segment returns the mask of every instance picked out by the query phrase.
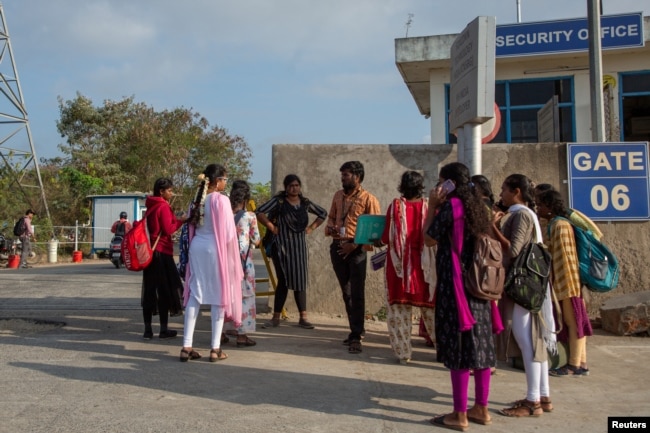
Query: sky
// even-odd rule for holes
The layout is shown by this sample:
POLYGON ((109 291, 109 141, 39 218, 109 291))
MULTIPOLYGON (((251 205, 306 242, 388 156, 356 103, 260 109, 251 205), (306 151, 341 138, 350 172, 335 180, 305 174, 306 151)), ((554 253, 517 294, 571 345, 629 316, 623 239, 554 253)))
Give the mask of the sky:
MULTIPOLYGON (((395 64, 394 40, 398 38, 458 33, 477 16, 496 16, 497 25, 517 22, 517 0, 261 0, 0 0, 28 115, 36 156, 49 158, 61 155, 57 146, 65 140, 55 130, 59 114, 57 98, 72 100, 79 93, 93 100, 94 105, 131 96, 159 111, 180 107, 189 108, 230 133, 244 138, 253 152, 251 181, 265 183, 271 179, 271 148, 273 144, 420 144, 430 143, 430 123, 419 112, 395 64)), ((588 0, 519 0, 522 23, 586 17, 588 0)), ((602 0, 604 15, 639 12, 650 16, 649 0, 602 0)))

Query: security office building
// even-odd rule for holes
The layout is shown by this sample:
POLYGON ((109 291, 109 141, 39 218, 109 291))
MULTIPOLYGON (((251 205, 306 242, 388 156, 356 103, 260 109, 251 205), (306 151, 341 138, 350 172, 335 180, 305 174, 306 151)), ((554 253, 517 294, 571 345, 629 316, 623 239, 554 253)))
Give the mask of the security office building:
MULTIPOLYGON (((588 23, 586 18, 555 21, 497 25, 496 40, 495 100, 500 115, 500 127, 491 141, 501 143, 537 143, 545 140, 538 136, 537 117, 539 110, 548 103, 554 103, 557 115, 555 141, 563 142, 592 142, 588 39, 588 23)), ((641 13, 601 16, 601 29, 605 135, 607 141, 650 141, 650 47, 647 43, 650 37, 650 17, 643 17, 641 13)), ((456 139, 449 129, 450 48, 457 34, 395 39, 396 64, 421 114, 431 120, 431 144, 454 143, 456 139)))

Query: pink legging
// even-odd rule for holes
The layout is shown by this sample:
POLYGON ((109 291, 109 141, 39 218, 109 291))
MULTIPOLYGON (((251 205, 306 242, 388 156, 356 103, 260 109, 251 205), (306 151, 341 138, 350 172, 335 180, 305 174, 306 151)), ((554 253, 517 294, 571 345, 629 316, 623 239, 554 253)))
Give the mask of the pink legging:
MULTIPOLYGON (((467 412, 468 394, 468 390, 470 373, 470 369, 462 369, 458 370, 450 370, 451 376, 454 412, 467 412)), ((477 405, 486 406, 488 405, 489 392, 491 375, 490 368, 474 369, 475 397, 475 402, 477 405)))

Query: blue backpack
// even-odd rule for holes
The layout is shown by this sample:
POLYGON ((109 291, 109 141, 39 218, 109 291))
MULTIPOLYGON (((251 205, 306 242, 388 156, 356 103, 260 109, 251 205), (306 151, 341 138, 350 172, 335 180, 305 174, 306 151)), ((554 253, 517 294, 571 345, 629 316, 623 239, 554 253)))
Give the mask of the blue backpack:
POLYGON ((572 224, 574 232, 579 265, 580 282, 592 291, 602 293, 608 292, 617 287, 620 273, 618 259, 610 249, 595 237, 591 231, 583 229, 572 224))

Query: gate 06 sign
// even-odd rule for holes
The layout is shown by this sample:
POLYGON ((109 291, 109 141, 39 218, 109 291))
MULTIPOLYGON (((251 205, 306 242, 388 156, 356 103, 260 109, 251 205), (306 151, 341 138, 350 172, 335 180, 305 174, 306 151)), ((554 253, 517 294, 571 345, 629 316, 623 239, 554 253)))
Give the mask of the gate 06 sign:
POLYGON ((593 220, 648 220, 650 216, 650 192, 648 170, 648 143, 569 143, 567 147, 569 172, 569 187, 570 207, 580 210, 593 220))

